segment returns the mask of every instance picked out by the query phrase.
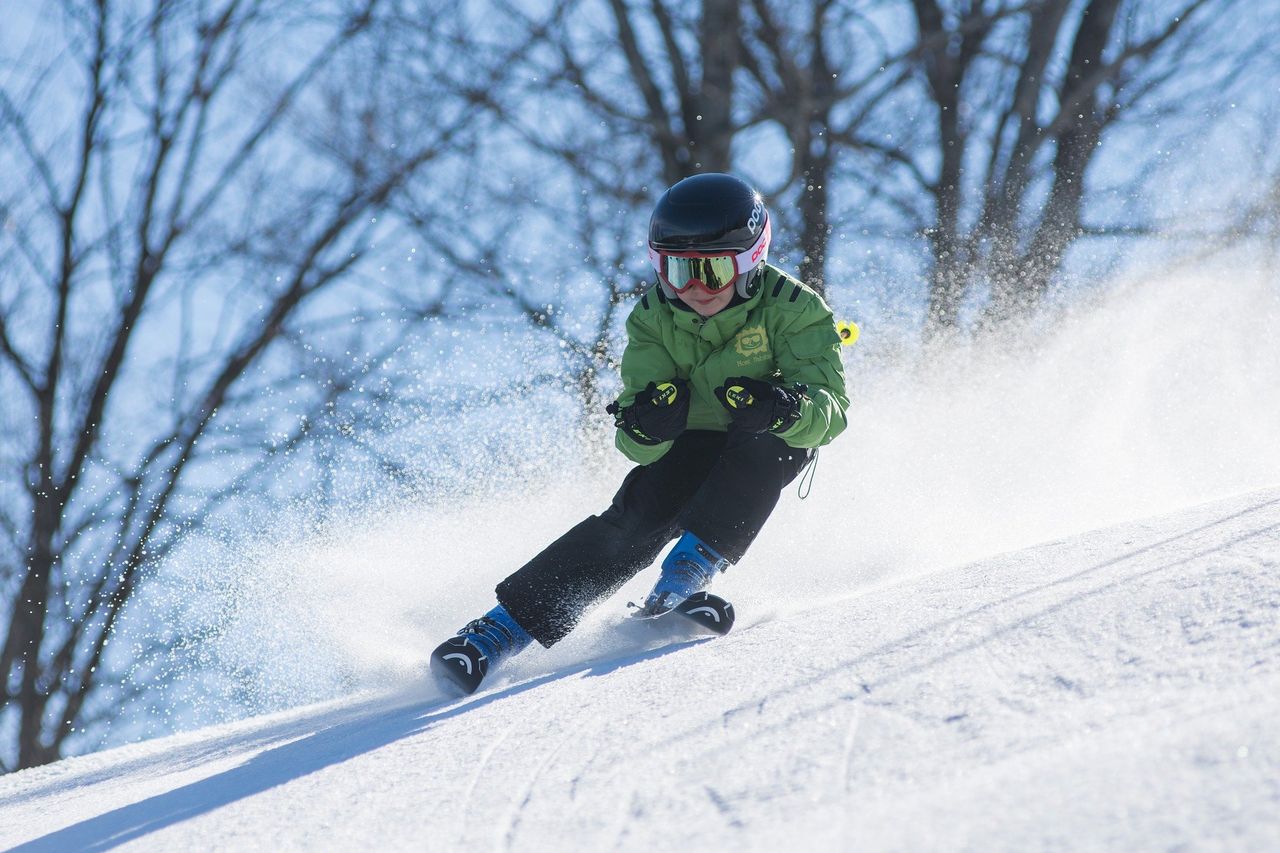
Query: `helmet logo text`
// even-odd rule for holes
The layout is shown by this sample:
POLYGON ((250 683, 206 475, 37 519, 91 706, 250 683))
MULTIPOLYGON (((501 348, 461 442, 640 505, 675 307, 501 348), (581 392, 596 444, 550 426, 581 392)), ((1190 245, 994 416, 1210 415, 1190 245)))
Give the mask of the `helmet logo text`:
POLYGON ((752 234, 756 233, 760 226, 764 215, 764 206, 761 200, 757 199, 747 222, 748 229, 752 234))

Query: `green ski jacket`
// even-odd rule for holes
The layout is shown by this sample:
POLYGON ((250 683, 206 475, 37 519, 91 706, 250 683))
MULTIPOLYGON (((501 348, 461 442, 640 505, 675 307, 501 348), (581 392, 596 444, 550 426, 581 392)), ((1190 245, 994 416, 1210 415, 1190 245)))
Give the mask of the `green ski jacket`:
MULTIPOLYGON (((750 299, 729 307, 708 318, 672 305, 657 284, 651 287, 630 314, 626 324, 628 339, 621 366, 623 391, 617 403, 627 407, 647 384, 677 377, 688 380, 691 392, 687 429, 726 431, 731 419, 712 391, 731 377, 744 376, 792 385, 800 382, 808 387, 799 421, 779 436, 791 447, 808 448, 827 444, 846 428, 848 400, 840 351, 840 340, 831 311, 816 291, 771 265, 764 266, 762 284, 750 299)), ((672 442, 648 446, 636 442, 619 429, 614 442, 620 451, 638 464, 647 465, 664 456, 672 442)))

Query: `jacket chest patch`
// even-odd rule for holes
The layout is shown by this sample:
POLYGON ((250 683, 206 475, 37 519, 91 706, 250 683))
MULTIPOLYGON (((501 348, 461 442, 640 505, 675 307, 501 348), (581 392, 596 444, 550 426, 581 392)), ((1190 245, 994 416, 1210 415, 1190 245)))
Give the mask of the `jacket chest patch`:
POLYGON ((756 357, 760 355, 767 355, 769 351, 769 344, 765 326, 745 327, 736 334, 734 341, 734 348, 739 355, 746 357, 756 357))
POLYGON ((770 357, 770 353, 768 337, 764 325, 745 327, 736 334, 734 341, 734 349, 747 363, 770 357))

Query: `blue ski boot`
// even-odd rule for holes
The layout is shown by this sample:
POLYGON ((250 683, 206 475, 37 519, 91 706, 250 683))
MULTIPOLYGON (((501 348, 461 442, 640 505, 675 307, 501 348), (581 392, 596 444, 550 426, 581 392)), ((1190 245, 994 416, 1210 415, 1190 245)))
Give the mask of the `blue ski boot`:
POLYGON ((709 586, 716 574, 726 570, 732 564, 691 532, 686 531, 664 559, 660 577, 636 615, 641 618, 651 618, 666 614, 709 586))
POLYGON ((483 616, 470 622, 434 650, 430 658, 430 668, 435 675, 448 681, 466 694, 472 694, 477 689, 489 670, 502 659, 517 654, 533 642, 533 637, 527 633, 500 603, 483 616))

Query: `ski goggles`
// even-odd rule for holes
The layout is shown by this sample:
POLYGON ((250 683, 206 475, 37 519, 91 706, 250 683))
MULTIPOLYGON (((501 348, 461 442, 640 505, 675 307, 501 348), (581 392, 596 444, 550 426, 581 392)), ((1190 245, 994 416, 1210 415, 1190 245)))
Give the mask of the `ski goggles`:
POLYGON ((649 246, 649 257, 660 279, 676 293, 683 293, 696 283, 708 292, 717 293, 734 284, 738 276, 753 269, 767 258, 771 232, 770 223, 766 217, 765 225, 755 243, 746 251, 739 253, 668 252, 649 246))
POLYGON ((700 283, 704 289, 714 293, 732 285, 739 274, 735 257, 731 255, 704 255, 689 253, 671 254, 659 253, 657 271, 666 284, 678 293, 684 292, 696 283, 700 283))

